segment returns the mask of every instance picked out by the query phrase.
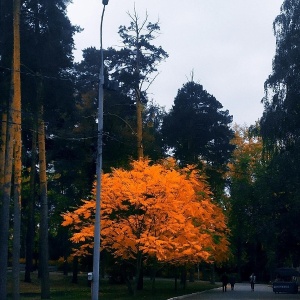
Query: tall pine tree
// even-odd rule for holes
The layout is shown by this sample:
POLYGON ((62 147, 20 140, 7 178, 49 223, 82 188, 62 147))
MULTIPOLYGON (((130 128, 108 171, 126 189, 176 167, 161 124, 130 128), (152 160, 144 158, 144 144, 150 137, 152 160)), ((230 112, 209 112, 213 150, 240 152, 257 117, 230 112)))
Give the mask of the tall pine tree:
POLYGON ((276 52, 273 61, 273 67, 272 72, 265 83, 266 96, 263 100, 264 106, 264 111, 260 123, 264 146, 264 150, 271 158, 270 164, 267 173, 269 174, 268 185, 271 189, 270 193, 267 196, 273 207, 273 215, 276 228, 274 229, 276 247, 275 258, 276 263, 280 266, 287 264, 294 264, 298 266, 300 262, 298 252, 299 238, 298 229, 293 225, 297 224, 300 211, 300 201, 299 197, 300 189, 300 174, 299 170, 300 158, 300 104, 299 100, 300 94, 300 15, 300 0, 285 0, 282 5, 280 13, 274 21, 274 31, 276 39, 276 52))
POLYGON ((230 142, 233 136, 233 131, 229 128, 233 118, 229 114, 228 110, 222 110, 222 105, 214 96, 209 94, 202 86, 192 80, 183 85, 182 89, 179 89, 173 105, 170 111, 163 120, 162 133, 164 140, 166 151, 170 150, 174 152, 174 157, 179 160, 182 165, 195 164, 204 169, 208 175, 212 190, 216 193, 222 194, 224 190, 224 182, 222 178, 229 158, 234 147, 230 142))

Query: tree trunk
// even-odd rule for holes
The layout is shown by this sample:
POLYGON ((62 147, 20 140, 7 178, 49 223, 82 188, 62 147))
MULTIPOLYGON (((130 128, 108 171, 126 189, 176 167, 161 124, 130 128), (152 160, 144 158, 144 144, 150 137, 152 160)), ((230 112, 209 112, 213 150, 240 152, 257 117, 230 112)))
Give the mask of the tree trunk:
POLYGON ((137 119, 137 151, 138 159, 143 158, 143 144, 142 139, 143 135, 142 128, 142 114, 143 106, 140 99, 140 91, 139 88, 136 92, 136 101, 137 119))
POLYGON ((1 131, 0 150, 0 185, 1 183, 0 190, 0 202, 2 198, 2 193, 4 181, 4 177, 5 161, 5 152, 6 142, 7 124, 7 114, 5 113, 2 114, 1 127, 1 131))
POLYGON ((126 268, 126 265, 124 264, 123 263, 120 267, 121 273, 122 273, 122 277, 124 278, 126 285, 127 286, 129 295, 134 295, 135 291, 134 293, 134 284, 132 284, 130 276, 128 276, 126 268))
POLYGON ((238 276, 238 279, 241 280, 242 276, 242 245, 240 236, 238 236, 237 245, 236 260, 238 276))
POLYGON ((64 255, 63 270, 63 275, 67 276, 68 274, 69 265, 67 260, 68 256, 66 255, 64 255))
POLYGON ((11 102, 8 117, 8 127, 6 139, 5 159, 4 176, 2 194, 2 202, 0 206, 1 213, 0 218, 0 254, 0 295, 5 297, 7 293, 7 278, 8 256, 8 248, 9 226, 9 210, 10 206, 11 186, 12 173, 13 153, 13 120, 12 113, 14 110, 11 102))
POLYGON ((50 291, 49 276, 48 259, 49 255, 48 250, 48 211, 47 188, 46 163, 45 140, 45 127, 43 119, 43 107, 41 105, 39 115, 38 141, 39 149, 39 166, 40 188, 41 208, 40 221, 41 219, 40 230, 40 265, 41 287, 41 299, 50 299, 50 291))
POLYGON ((137 291, 139 281, 140 279, 141 272, 142 266, 142 256, 143 256, 141 251, 138 251, 137 255, 136 266, 136 272, 134 282, 134 287, 133 292, 135 296, 137 291))
POLYGON ((11 95, 11 99, 9 105, 8 119, 5 154, 4 167, 4 175, 1 188, 2 192, 2 202, 0 207, 1 211, 0 218, 0 226, 1 230, 0 235, 0 292, 1 297, 6 297, 7 293, 7 277, 8 255, 9 220, 9 213, 11 194, 11 187, 14 145, 15 130, 19 130, 16 127, 18 116, 21 113, 20 108, 20 62, 19 58, 20 54, 19 24, 20 2, 18 1, 14 1, 14 25, 13 23, 14 31, 14 44, 13 55, 12 74, 11 95))
POLYGON ((13 26, 14 37, 13 58, 13 99, 15 110, 13 114, 14 116, 14 138, 15 142, 14 149, 14 216, 13 239, 13 289, 13 299, 16 300, 20 299, 20 263, 19 265, 20 258, 21 214, 21 171, 22 167, 21 154, 22 149, 21 126, 21 89, 20 66, 20 4, 21 6, 20 0, 14 0, 13 5, 14 10, 13 13, 14 17, 13 26))
POLYGON ((182 265, 181 272, 181 280, 180 282, 184 290, 186 289, 187 273, 187 269, 185 264, 183 267, 182 265))
POLYGON ((140 75, 140 56, 139 58, 140 48, 139 44, 140 40, 139 31, 139 27, 137 23, 137 18, 135 18, 136 41, 136 67, 135 71, 137 80, 136 85, 135 91, 136 95, 136 102, 137 124, 137 151, 138 159, 144 158, 143 157, 144 153, 143 152, 143 137, 142 120, 142 116, 143 106, 141 100, 141 96, 140 79, 139 81, 140 75))
POLYGON ((33 124, 32 140, 31 155, 31 159, 30 182, 30 194, 26 209, 27 220, 26 245, 26 256, 25 275, 24 282, 31 282, 31 273, 33 270, 33 261, 34 239, 35 229, 34 214, 35 200, 36 196, 35 189, 36 164, 37 142, 37 128, 36 124, 37 122, 35 117, 33 124))
POLYGON ((76 255, 73 259, 73 268, 72 279, 72 283, 76 283, 77 285, 78 281, 78 258, 76 255))
POLYGON ((179 267, 175 266, 175 277, 174 286, 174 290, 177 291, 178 289, 178 268, 179 267))
POLYGON ((152 293, 154 293, 155 289, 155 284, 157 269, 157 261, 154 257, 154 261, 153 266, 151 272, 152 289, 152 293))
POLYGON ((211 284, 215 284, 215 265, 213 262, 211 265, 211 277, 210 282, 211 284))
POLYGON ((13 256, 12 263, 13 285, 13 299, 16 300, 20 299, 20 259, 21 227, 21 164, 21 147, 17 141, 16 137, 16 143, 14 151, 15 155, 14 172, 14 214, 13 237, 13 256))
POLYGON ((140 272, 137 284, 137 290, 143 290, 143 284, 144 280, 143 282, 144 275, 143 272, 144 274, 143 269, 143 262, 141 262, 141 265, 140 272))
POLYGON ((189 282, 195 282, 195 267, 193 264, 189 269, 189 282))

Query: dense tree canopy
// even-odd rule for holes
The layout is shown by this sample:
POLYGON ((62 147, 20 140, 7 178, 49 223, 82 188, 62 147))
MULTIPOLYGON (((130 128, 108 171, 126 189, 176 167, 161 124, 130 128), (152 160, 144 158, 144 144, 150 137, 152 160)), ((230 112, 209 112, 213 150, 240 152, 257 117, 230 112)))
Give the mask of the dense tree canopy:
MULTIPOLYGON (((102 204, 102 231, 103 247, 109 248, 116 256, 120 256, 126 259, 136 255, 138 251, 155 256, 160 260, 171 261, 175 259, 202 260, 223 259, 227 253, 226 230, 225 218, 221 209, 214 205, 210 200, 211 193, 205 181, 196 171, 189 167, 181 171, 177 169, 173 160, 167 160, 159 164, 150 165, 148 160, 132 162, 132 170, 114 169, 112 173, 104 174, 103 179, 102 204)), ((84 200, 82 206, 73 212, 63 214, 65 220, 63 225, 72 225, 74 229, 73 242, 84 242, 78 251, 84 254, 88 254, 87 249, 91 247, 91 238, 93 234, 93 222, 89 217, 94 214, 95 204, 94 200, 84 200)))
POLYGON ((178 92, 171 110, 164 120, 163 129, 164 138, 169 148, 174 148, 175 157, 183 163, 197 163, 202 160, 212 165, 221 165, 227 162, 234 147, 229 144, 234 132, 229 128, 232 118, 227 111, 223 111, 221 103, 213 96, 208 93, 200 84, 191 81, 183 85, 183 86, 178 92))
POLYGON ((5 0, 7 1, 2 0, 0 3, 0 33, 1 31, 0 40, 0 91, 1 89, 0 98, 0 111, 2 114, 4 106, 7 108, 10 89, 10 77, 11 71, 10 71, 12 64, 12 42, 13 36, 12 32, 14 27, 12 27, 13 23, 12 13, 13 5, 12 1, 5 0))
MULTIPOLYGON (((263 279, 268 279, 266 273, 279 266, 300 265, 298 218, 300 211, 300 107, 299 103, 300 89, 300 0, 285 0, 274 23, 276 49, 272 72, 265 82, 264 112, 259 124, 250 128, 231 127, 232 117, 217 99, 206 91, 202 85, 191 80, 179 89, 169 113, 148 97, 147 90, 157 75, 157 65, 169 56, 155 40, 160 30, 159 23, 140 18, 135 10, 129 15, 130 25, 118 27, 123 46, 104 50, 104 107, 102 221, 102 247, 114 256, 114 262, 137 262, 137 274, 141 272, 142 262, 156 264, 181 264, 200 262, 220 262, 228 257, 229 247, 234 255, 232 260, 243 279, 254 268, 263 279), (159 161, 170 154, 174 159, 159 161), (137 154, 139 148, 143 148, 143 155, 137 154), (131 161, 144 155, 146 159, 131 161), (228 225, 232 234, 228 238, 228 225)), ((33 241, 50 234, 50 258, 68 257, 72 242, 78 256, 90 253, 93 246, 95 195, 93 187, 97 146, 97 108, 99 81, 100 51, 92 47, 85 49, 81 63, 73 63, 73 34, 81 29, 71 24, 65 12, 70 0, 21 0, 21 76, 22 108, 17 111, 22 113, 22 195, 21 255, 26 258, 25 280, 30 281, 33 254, 40 251, 33 241), (40 151, 37 141, 38 134, 45 131, 46 160, 42 171, 47 179, 49 210, 43 215, 38 213, 43 196, 39 188, 39 176, 42 172, 38 162, 40 151), (49 220, 49 230, 39 236, 38 229, 42 220, 49 220), (72 241, 68 239, 68 227, 60 227, 62 220, 61 213, 65 211, 63 224, 72 227, 72 241)), ((0 0, 0 110, 1 114, 0 167, 2 179, 5 169, 5 155, 7 132, 7 114, 12 93, 13 5, 16 1, 0 0)), ((14 218, 11 200, 13 194, 8 193, 7 225, 14 218)), ((4 287, 7 267, 3 265, 0 271, 0 284, 4 287)), ((7 245, 1 242, 3 249, 7 254, 7 245)), ((11 231, 5 230, 4 240, 11 231)), ((1 197, 0 208, 4 207, 1 197)))
POLYGON ((300 75, 300 50, 299 46, 300 38, 300 2, 297 0, 285 0, 281 8, 281 12, 274 21, 274 30, 276 38, 276 53, 273 62, 273 69, 271 74, 265 83, 266 95, 263 100, 264 104, 264 112, 261 121, 261 131, 264 138, 264 143, 268 148, 268 150, 284 150, 291 147, 296 144, 299 148, 300 120, 300 108, 298 99, 300 94, 299 83, 300 75))
MULTIPOLYGON (((32 270, 33 247, 34 237, 37 233, 37 222, 40 228, 43 221, 49 219, 35 213, 37 208, 44 207, 47 215, 49 212, 45 205, 40 205, 40 201, 46 195, 38 194, 36 182, 37 174, 46 176, 46 172, 52 169, 55 164, 57 172, 62 161, 57 153, 63 154, 62 132, 71 129, 74 124, 71 113, 74 109, 72 76, 69 72, 73 65, 73 34, 77 31, 76 27, 72 26, 66 14, 66 5, 70 2, 61 0, 53 1, 31 1, 23 0, 21 4, 20 23, 21 47, 21 68, 17 70, 21 78, 22 108, 17 108, 17 113, 22 115, 22 131, 23 149, 22 166, 25 171, 24 176, 28 175, 27 171, 30 171, 30 194, 24 192, 22 201, 24 229, 23 233, 26 237, 26 252, 26 266, 26 274, 30 274, 32 270), (40 164, 37 172, 37 158, 43 151, 37 147, 37 136, 40 136, 39 147, 46 143, 47 153, 47 159, 43 159, 43 169, 40 164), (46 129, 48 139, 43 135, 46 129)), ((11 100, 9 92, 10 88, 14 88, 15 81, 11 82, 12 54, 12 1, 1 1, 1 48, 0 52, 1 70, 1 83, 0 87, 1 101, 1 113, 7 112, 8 104, 11 100)), ((55 211, 57 198, 51 197, 51 212, 55 211)), ((48 259, 45 259, 45 263, 40 270, 48 272, 48 259)), ((47 245, 41 245, 42 253, 48 253, 47 245)), ((63 185, 62 181, 57 187, 56 192, 61 192, 63 185)), ((1 268, 1 278, 6 275, 6 268, 1 268)), ((46 297, 49 292, 42 288, 42 296, 46 297)), ((41 234, 43 238, 48 236, 48 228, 45 228, 45 233, 41 234)), ((5 149, 5 140, 1 139, 3 144, 5 149)), ((47 282, 43 275, 42 282, 47 282)), ((30 278, 26 276, 26 280, 30 282, 30 278)), ((1 159, 2 166, 6 163, 1 159)), ((0 128, 4 128, 2 121, 0 128)), ((61 172, 62 175, 67 173, 61 172)))
POLYGON ((300 0, 284 0, 280 13, 274 21, 274 30, 276 38, 276 52, 273 61, 273 67, 272 72, 265 83, 266 95, 263 100, 264 104, 264 112, 260 122, 265 152, 270 156, 270 164, 267 171, 268 177, 265 181, 270 189, 269 193, 265 194, 265 198, 273 204, 274 212, 275 231, 277 235, 276 242, 274 246, 276 260, 281 266, 291 262, 298 265, 299 260, 295 244, 296 244, 300 236, 295 231, 292 223, 297 222, 296 217, 299 213, 299 198, 300 188, 299 183, 300 173, 298 167, 300 163, 299 157, 300 141, 300 107, 299 103, 300 89, 299 83, 300 77, 300 63, 299 65, 300 51, 299 45, 300 37, 300 0))
POLYGON ((214 191, 216 190, 220 180, 220 175, 222 174, 234 147, 230 142, 234 132, 229 127, 232 121, 232 118, 227 110, 222 110, 222 105, 215 97, 211 95, 199 84, 193 81, 189 81, 179 90, 169 114, 164 119, 162 129, 162 133, 165 145, 169 149, 174 152, 174 157, 179 160, 182 165, 191 163, 205 166, 207 172, 210 177, 210 183, 214 191))
POLYGON ((262 177, 264 174, 266 166, 262 156, 262 141, 260 137, 254 136, 249 128, 245 127, 235 126, 235 136, 232 142, 236 147, 230 160, 229 165, 229 170, 227 173, 229 184, 229 191, 230 197, 228 205, 229 219, 229 224, 232 234, 230 238, 233 255, 234 263, 237 267, 237 272, 241 278, 247 278, 251 268, 258 274, 264 267, 265 260, 262 263, 262 253, 268 249, 270 235, 267 237, 274 229, 270 222, 272 218, 272 208, 266 200, 264 196, 266 192, 266 187, 262 186, 262 177))
MULTIPOLYGON (((135 152, 135 107, 130 98, 119 90, 113 90, 108 87, 110 81, 108 77, 107 68, 105 71, 104 102, 104 111, 103 158, 104 156, 103 166, 104 170, 108 170, 112 167, 125 166, 129 157, 133 156, 135 152)), ((83 50, 83 60, 79 63, 75 65, 76 83, 76 102, 78 111, 77 120, 76 131, 79 137, 89 137, 86 152, 91 154, 87 156, 94 157, 97 145, 97 136, 95 135, 97 124, 98 86, 100 58, 100 51, 92 47, 83 50)))
MULTIPOLYGON (((181 264, 188 262, 195 262, 204 261, 209 262, 222 261, 228 259, 228 249, 226 219, 221 209, 211 202, 211 193, 205 181, 191 166, 181 170, 176 167, 173 160, 166 160, 159 164, 151 165, 149 160, 133 161, 131 170, 115 169, 111 173, 103 174, 101 229, 102 247, 107 249, 117 257, 127 260, 134 258, 138 263, 140 257, 154 257, 159 261, 181 264)), ((76 252, 80 254, 89 254, 89 250, 92 246, 92 240, 94 233, 94 225, 93 218, 95 207, 95 199, 84 200, 82 206, 72 212, 64 213, 64 226, 70 225, 73 230, 72 241, 81 245, 76 252)), ((93 190, 93 199, 96 194, 93 190)))
POLYGON ((153 81, 158 70, 157 69, 159 63, 168 57, 167 51, 166 53, 161 46, 156 46, 153 42, 157 37, 160 30, 160 26, 158 22, 153 23, 148 20, 148 13, 142 20, 135 10, 133 14, 128 14, 130 19, 130 26, 119 26, 119 34, 122 40, 124 46, 119 50, 112 48, 108 49, 108 58, 106 63, 109 68, 111 78, 119 82, 122 90, 136 101, 136 88, 141 92, 141 100, 145 103, 147 96, 147 90, 149 85, 153 81))
POLYGON ((157 64, 169 56, 161 47, 156 46, 153 42, 160 29, 159 22, 154 23, 149 22, 147 12, 145 19, 141 21, 135 9, 133 14, 128 13, 131 20, 129 26, 119 26, 119 34, 125 47, 119 50, 109 49, 110 59, 107 63, 110 70, 110 77, 114 80, 118 81, 121 90, 133 100, 136 106, 136 129, 137 151, 136 159, 142 158, 144 155, 143 130, 143 112, 144 106, 147 102, 147 90, 155 78, 152 73, 157 74, 157 64))

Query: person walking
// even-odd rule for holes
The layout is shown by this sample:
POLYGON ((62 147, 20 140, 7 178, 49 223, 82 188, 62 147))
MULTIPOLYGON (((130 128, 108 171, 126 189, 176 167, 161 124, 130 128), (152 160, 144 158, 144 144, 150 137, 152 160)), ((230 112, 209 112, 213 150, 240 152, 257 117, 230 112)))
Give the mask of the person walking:
POLYGON ((234 286, 236 281, 234 273, 233 275, 232 273, 229 279, 230 284, 231 286, 231 290, 234 290, 234 286))
POLYGON ((256 279, 256 277, 254 273, 253 272, 250 276, 250 280, 251 290, 254 291, 254 287, 256 279))
POLYGON ((222 283, 222 291, 225 292, 227 291, 228 277, 226 273, 226 272, 222 275, 221 279, 222 283))

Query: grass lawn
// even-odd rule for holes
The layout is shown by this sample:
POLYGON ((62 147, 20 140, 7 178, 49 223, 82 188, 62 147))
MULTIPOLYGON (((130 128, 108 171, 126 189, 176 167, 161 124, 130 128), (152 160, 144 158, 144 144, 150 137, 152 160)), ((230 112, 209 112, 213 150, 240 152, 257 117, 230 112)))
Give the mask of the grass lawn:
MULTIPOLYGON (((150 279, 144 277, 144 289, 138 292, 135 299, 152 300, 165 300, 169 298, 181 295, 193 293, 217 287, 217 285, 212 285, 205 282, 188 282, 185 290, 184 291, 178 282, 178 288, 177 293, 174 289, 174 280, 164 279, 156 279, 155 291, 152 291, 152 287, 150 279)), ((71 275, 65 277, 63 274, 51 271, 50 276, 51 300, 87 300, 91 299, 91 289, 88 285, 86 274, 80 274, 78 278, 78 284, 71 284, 71 275)), ((126 285, 110 284, 106 280, 102 280, 100 284, 100 290, 99 299, 108 300, 128 300, 134 298, 128 294, 126 285)), ((23 281, 24 277, 24 273, 21 273, 21 280, 20 284, 21 294, 21 299, 40 300, 40 283, 36 273, 32 273, 32 283, 26 283, 23 281)), ((11 274, 9 274, 8 283, 9 283, 8 288, 9 295, 8 299, 12 299, 12 293, 11 274)))

